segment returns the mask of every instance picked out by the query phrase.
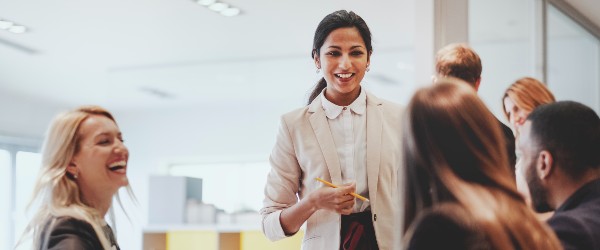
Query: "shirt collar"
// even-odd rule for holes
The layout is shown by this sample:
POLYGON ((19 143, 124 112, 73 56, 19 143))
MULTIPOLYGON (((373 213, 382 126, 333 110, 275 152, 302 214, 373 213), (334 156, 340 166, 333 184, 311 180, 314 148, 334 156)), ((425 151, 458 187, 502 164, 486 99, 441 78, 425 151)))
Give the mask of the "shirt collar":
MULTIPOLYGON (((325 97, 324 93, 326 89, 326 87, 319 95, 321 99, 322 105, 327 118, 331 119, 335 119, 340 115, 343 110, 344 106, 339 106, 331 102, 325 97)), ((359 115, 365 114, 366 108, 366 94, 364 88, 361 87, 361 91, 359 95, 351 104, 347 106, 353 112, 359 115)))
POLYGON ((595 199, 600 192, 600 179, 596 179, 585 184, 576 191, 559 207, 555 210, 555 214, 564 211, 570 210, 575 208, 585 202, 595 199))

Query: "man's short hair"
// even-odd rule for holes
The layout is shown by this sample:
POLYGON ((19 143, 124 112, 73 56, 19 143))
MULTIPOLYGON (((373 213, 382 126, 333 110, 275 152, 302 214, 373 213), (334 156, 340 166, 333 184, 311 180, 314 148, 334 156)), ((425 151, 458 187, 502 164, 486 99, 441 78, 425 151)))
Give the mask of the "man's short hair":
POLYGON ((600 118, 592 109, 580 103, 572 101, 561 101, 556 103, 546 104, 538 107, 528 116, 527 120, 531 122, 531 137, 534 142, 533 144, 537 151, 546 150, 550 152, 555 160, 567 175, 574 179, 580 178, 588 169, 596 169, 600 167, 600 118))
POLYGON ((476 83, 480 78, 482 70, 482 66, 480 58, 477 53, 466 44, 458 43, 460 44, 450 44, 439 50, 436 56, 436 70, 437 74, 446 77, 456 77, 470 83, 474 88, 476 83))

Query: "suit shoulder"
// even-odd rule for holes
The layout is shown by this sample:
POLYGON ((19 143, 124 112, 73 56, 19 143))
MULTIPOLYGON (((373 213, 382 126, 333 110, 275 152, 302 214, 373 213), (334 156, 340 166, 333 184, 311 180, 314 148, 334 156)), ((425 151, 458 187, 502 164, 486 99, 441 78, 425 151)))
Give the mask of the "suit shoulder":
POLYGON ((391 119, 396 122, 400 122, 405 111, 405 108, 401 105, 397 103, 383 99, 379 99, 381 100, 381 106, 384 114, 386 118, 391 119))
POLYGON ((288 125, 290 124, 294 124, 301 120, 305 119, 308 116, 309 112, 309 107, 307 106, 305 107, 298 108, 281 115, 281 120, 285 121, 288 125))

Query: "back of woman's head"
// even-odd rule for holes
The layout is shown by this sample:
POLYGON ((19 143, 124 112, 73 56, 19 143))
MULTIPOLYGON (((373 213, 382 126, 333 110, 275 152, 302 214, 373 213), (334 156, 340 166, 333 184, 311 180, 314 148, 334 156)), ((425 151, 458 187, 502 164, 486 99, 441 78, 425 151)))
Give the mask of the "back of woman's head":
MULTIPOLYGON (((339 28, 356 28, 364 41, 369 57, 372 52, 372 41, 370 29, 364 20, 358 15, 351 11, 349 12, 345 10, 338 10, 324 17, 318 25, 313 38, 313 47, 311 53, 313 59, 319 55, 322 47, 330 33, 339 28)), ((317 84, 309 97, 308 104, 310 104, 320 93, 326 86, 326 82, 323 77, 317 84)))
MULTIPOLYGON (((529 77, 524 77, 519 79, 509 86, 505 92, 502 99, 502 104, 504 104, 504 99, 508 97, 514 102, 516 106, 529 112, 533 111, 537 107, 541 105, 551 103, 556 101, 554 96, 550 90, 541 82, 533 78, 529 77)), ((508 115, 505 109, 503 109, 504 115, 508 120, 508 115)))
POLYGON ((456 79, 440 79, 438 83, 418 90, 410 101, 406 114, 403 141, 408 174, 407 179, 410 189, 417 189, 413 193, 416 204, 427 206, 450 199, 449 186, 447 175, 451 175, 465 182, 474 183, 484 186, 493 186, 505 189, 512 186, 506 153, 502 149, 504 144, 497 122, 476 94, 475 90, 466 83, 456 79), (434 191, 429 198, 429 190, 434 191))
POLYGON ((465 208, 480 223, 487 236, 495 235, 492 244, 497 247, 512 245, 513 231, 528 233, 515 228, 513 218, 507 218, 510 212, 536 223, 535 219, 525 206, 523 198, 518 194, 511 175, 502 135, 497 121, 477 95, 474 89, 465 82, 457 79, 439 79, 436 84, 418 90, 409 103, 404 121, 403 145, 405 166, 404 180, 405 188, 404 232, 406 232, 419 211, 449 202, 454 202, 465 208))

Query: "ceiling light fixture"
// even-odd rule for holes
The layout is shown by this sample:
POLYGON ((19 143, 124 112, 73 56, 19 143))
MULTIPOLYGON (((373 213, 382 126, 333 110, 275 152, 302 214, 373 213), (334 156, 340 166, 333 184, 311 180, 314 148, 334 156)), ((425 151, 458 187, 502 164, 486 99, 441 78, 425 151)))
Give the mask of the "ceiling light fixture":
POLYGON ((231 17, 235 16, 240 15, 242 11, 239 8, 231 6, 228 4, 221 2, 217 0, 192 0, 194 1, 198 4, 206 7, 211 10, 220 14, 227 17, 231 17))
POLYGON ((20 34, 24 33, 28 31, 28 28, 22 25, 17 24, 12 21, 0 18, 0 29, 9 31, 10 32, 16 34, 20 34))
POLYGON ((240 9, 234 7, 230 7, 230 8, 225 9, 221 11, 220 10, 220 14, 222 14, 224 16, 230 17, 239 15, 241 11, 240 10, 240 9))
POLYGON ((0 29, 4 29, 5 30, 11 27, 13 24, 12 22, 5 20, 0 20, 0 29))
POLYGON ((216 12, 220 12, 230 7, 227 4, 219 2, 215 2, 217 3, 214 3, 208 7, 209 9, 214 11, 216 12))
POLYGON ((208 6, 216 2, 216 0, 198 0, 197 3, 204 6, 208 6))
POLYGON ((16 34, 21 34, 26 32, 27 30, 28 29, 24 26, 18 25, 14 25, 10 27, 9 26, 8 31, 9 31, 16 34))

